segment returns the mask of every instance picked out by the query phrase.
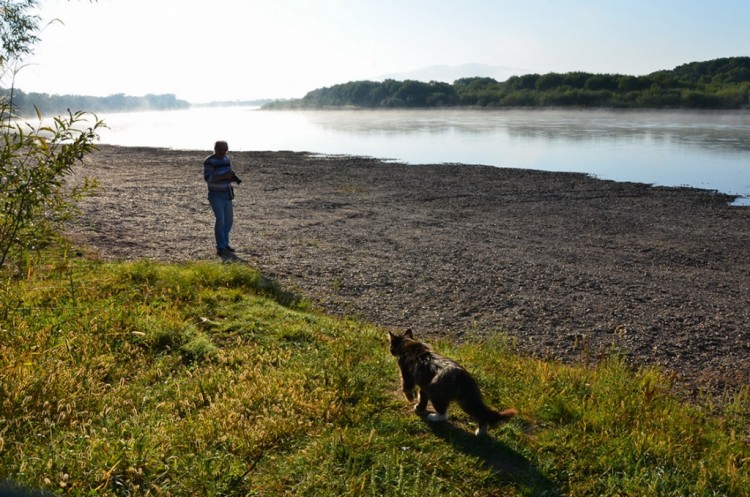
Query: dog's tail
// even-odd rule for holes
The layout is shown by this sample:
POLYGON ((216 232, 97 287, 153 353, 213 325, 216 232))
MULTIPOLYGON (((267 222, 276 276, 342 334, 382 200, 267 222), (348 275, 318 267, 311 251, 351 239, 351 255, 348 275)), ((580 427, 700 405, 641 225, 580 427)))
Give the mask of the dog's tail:
POLYGON ((517 410, 514 408, 508 408, 501 411, 490 410, 487 421, 487 424, 491 425, 495 425, 509 420, 518 414, 517 410))
POLYGON ((498 412, 484 405, 479 410, 475 411, 474 415, 473 415, 478 424, 478 427, 475 433, 479 436, 485 435, 490 427, 509 420, 518 414, 516 408, 508 408, 498 412))
POLYGON ((481 396, 478 395, 459 400, 459 404, 463 410, 478 422, 480 426, 493 426, 507 421, 518 414, 516 408, 508 408, 498 412, 485 404, 481 396))

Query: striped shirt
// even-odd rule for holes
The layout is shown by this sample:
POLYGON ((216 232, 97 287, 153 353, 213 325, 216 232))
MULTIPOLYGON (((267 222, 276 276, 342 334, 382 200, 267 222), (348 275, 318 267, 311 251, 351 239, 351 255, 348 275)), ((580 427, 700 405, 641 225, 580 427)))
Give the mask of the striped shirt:
POLYGON ((219 157, 213 154, 204 159, 204 178, 207 183, 209 191, 213 191, 226 192, 231 190, 231 183, 229 179, 214 180, 214 178, 225 174, 231 171, 231 162, 228 156, 219 157))

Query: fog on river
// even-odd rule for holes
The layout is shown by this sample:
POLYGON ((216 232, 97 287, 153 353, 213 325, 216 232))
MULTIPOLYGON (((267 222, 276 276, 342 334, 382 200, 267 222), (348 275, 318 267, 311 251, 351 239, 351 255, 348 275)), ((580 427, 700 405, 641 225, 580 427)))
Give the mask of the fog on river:
MULTIPOLYGON (((210 151, 216 139, 228 140, 231 151, 288 150, 328 154, 354 154, 411 163, 461 163, 588 173, 605 179, 640 182, 668 186, 690 186, 750 197, 750 111, 528 110, 352 110, 268 111, 247 107, 202 107, 176 111, 141 112, 101 115, 109 127, 101 133, 101 143, 128 146, 145 146, 210 151)), ((750 198, 737 200, 736 205, 750 205, 750 198)))

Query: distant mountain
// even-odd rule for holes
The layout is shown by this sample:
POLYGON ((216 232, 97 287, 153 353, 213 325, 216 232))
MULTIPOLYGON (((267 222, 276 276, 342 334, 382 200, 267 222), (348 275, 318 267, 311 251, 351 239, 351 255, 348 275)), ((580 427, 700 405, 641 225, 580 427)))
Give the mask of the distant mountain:
POLYGON ((380 80, 391 79, 400 81, 405 80, 412 80, 428 82, 433 81, 452 83, 461 78, 476 77, 489 77, 494 79, 499 82, 505 81, 512 76, 518 76, 529 72, 523 69, 475 63, 469 63, 457 66, 441 65, 435 65, 407 72, 385 74, 373 79, 380 80))

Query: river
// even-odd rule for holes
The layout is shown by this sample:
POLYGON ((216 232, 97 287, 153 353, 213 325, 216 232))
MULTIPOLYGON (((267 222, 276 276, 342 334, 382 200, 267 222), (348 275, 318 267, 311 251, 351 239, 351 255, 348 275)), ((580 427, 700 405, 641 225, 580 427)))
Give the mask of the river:
POLYGON ((410 110, 266 111, 248 107, 197 108, 175 111, 118 113, 100 115, 110 127, 101 133, 101 143, 126 146, 147 146, 210 151, 216 139, 228 140, 231 150, 289 150, 328 154, 353 154, 411 163, 464 163, 558 171, 584 172, 604 179, 639 182, 665 186, 691 186, 742 196, 733 205, 750 206, 750 111, 639 111, 593 110, 410 110))

